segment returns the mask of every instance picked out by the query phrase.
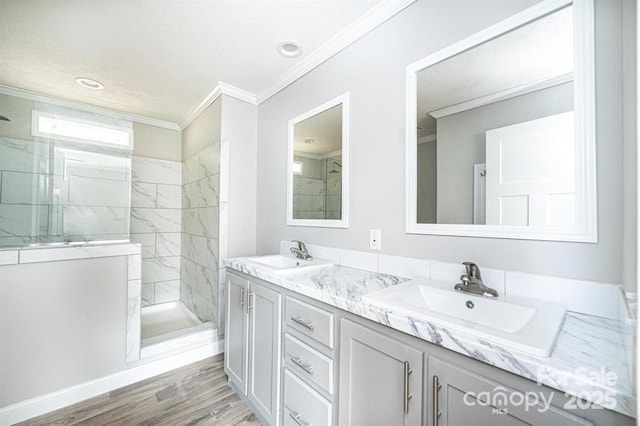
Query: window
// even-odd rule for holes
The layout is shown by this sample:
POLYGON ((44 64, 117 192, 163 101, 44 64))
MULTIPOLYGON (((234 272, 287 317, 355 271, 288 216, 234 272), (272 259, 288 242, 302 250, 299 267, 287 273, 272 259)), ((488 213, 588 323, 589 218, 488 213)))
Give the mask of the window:
POLYGON ((38 111, 33 111, 32 116, 32 135, 41 137, 62 139, 74 142, 91 143, 108 146, 115 148, 121 148, 132 149, 133 145, 133 131, 131 127, 122 127, 70 117, 38 111))
POLYGON ((293 174, 296 175, 303 175, 303 162, 299 161, 293 161, 293 168, 292 166, 293 174))

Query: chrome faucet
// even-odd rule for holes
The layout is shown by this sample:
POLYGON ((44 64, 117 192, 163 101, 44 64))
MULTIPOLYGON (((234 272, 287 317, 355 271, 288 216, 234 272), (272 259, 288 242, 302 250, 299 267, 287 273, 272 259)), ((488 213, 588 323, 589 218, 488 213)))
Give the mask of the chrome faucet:
POLYGON ((297 243, 299 247, 292 247, 290 248, 290 252, 296 256, 296 258, 302 259, 305 260, 312 260, 312 256, 308 253, 306 246, 302 241, 296 240, 292 240, 291 242, 297 243))
POLYGON ((486 286, 482 281, 480 270, 476 264, 471 262, 462 262, 466 269, 466 274, 460 276, 461 282, 455 285, 454 290, 489 297, 498 297, 498 291, 486 286))

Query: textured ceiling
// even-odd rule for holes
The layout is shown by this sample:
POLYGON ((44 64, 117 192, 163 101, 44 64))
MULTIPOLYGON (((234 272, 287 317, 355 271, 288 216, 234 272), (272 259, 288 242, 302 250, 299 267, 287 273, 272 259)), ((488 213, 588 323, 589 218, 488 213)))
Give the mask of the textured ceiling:
POLYGON ((140 115, 178 123, 215 88, 219 80, 252 93, 264 91, 297 63, 379 4, 382 0, 128 0, 89 1, 82 0, 3 0, 0 9, 0 84, 140 115), (303 48, 303 56, 294 59, 281 57, 276 51, 277 44, 287 40, 297 41, 303 48), (105 90, 93 91, 80 87, 75 81, 75 77, 87 77, 103 82, 105 90))
POLYGON ((300 153, 300 152, 322 156, 334 152, 342 150, 342 104, 340 104, 313 116, 299 123, 294 126, 294 151, 300 153), (314 140, 310 143, 305 141, 314 140))
POLYGON ((433 120, 428 117, 428 112, 492 94, 499 91, 520 86, 535 81, 567 74, 573 72, 573 7, 567 7, 471 49, 419 71, 417 75, 418 109, 418 126, 423 129, 431 127, 433 120))

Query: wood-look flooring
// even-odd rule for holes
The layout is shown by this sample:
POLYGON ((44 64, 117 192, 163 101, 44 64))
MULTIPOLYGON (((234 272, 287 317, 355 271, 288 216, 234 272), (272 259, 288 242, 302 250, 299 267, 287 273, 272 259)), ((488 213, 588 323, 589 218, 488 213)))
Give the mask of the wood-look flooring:
POLYGON ((262 425, 234 391, 227 385, 227 377, 223 370, 223 354, 215 356, 125 387, 98 396, 65 408, 19 423, 19 425, 89 425, 93 426, 114 425, 124 426, 137 425, 153 426, 206 425, 220 425, 247 426, 262 425))

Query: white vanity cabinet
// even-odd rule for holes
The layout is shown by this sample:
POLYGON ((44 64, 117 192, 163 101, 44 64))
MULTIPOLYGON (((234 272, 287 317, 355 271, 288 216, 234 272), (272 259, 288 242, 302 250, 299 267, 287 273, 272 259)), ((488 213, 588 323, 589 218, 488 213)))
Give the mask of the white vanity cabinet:
POLYGON ((248 400, 258 412, 262 419, 273 425, 279 424, 281 321, 281 294, 252 279, 246 279, 232 273, 227 273, 227 314, 225 330, 225 371, 232 383, 248 400))
POLYGON ((412 346, 350 321, 343 318, 340 325, 340 363, 339 424, 355 426, 384 425, 422 425, 423 352, 412 346))
POLYGON ((285 312, 284 316, 285 330, 283 357, 284 373, 283 423, 288 426, 313 425, 334 425, 337 414, 335 411, 337 374, 336 365, 335 336, 336 332, 336 310, 316 302, 306 301, 288 294, 285 298, 285 312))

